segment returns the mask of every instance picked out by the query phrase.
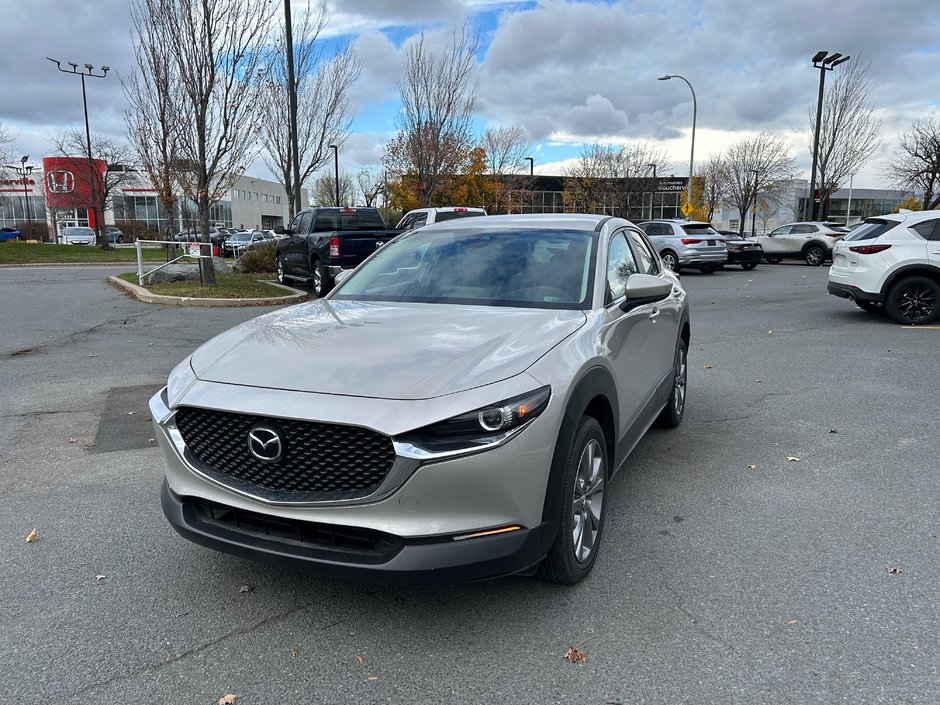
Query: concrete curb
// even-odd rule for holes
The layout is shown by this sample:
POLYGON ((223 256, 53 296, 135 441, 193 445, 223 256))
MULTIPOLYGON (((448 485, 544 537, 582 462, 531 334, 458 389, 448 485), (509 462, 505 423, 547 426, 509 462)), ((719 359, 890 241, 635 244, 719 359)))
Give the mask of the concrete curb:
POLYGON ((261 306, 280 305, 299 303, 305 301, 309 298, 307 293, 275 282, 268 282, 273 286, 293 293, 286 296, 260 299, 256 298, 201 298, 179 297, 153 294, 144 288, 121 279, 116 276, 107 276, 108 282, 120 289, 124 290, 143 302, 171 306, 231 307, 261 306))
MULTIPOLYGON (((69 263, 65 262, 45 263, 8 263, 0 264, 0 268, 18 268, 41 267, 47 267, 51 268, 58 267, 67 267, 71 268, 88 266, 91 267, 108 267, 113 266, 128 267, 128 266, 136 268, 138 262, 134 261, 126 262, 77 262, 69 263)), ((145 264, 154 263, 145 261, 145 264)))

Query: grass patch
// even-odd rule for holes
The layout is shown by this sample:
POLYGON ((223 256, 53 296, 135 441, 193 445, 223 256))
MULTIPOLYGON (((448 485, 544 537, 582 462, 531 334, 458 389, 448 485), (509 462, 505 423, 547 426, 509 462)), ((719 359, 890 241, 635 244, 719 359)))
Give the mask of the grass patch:
MULTIPOLYGON (((136 262, 136 249, 127 248, 103 250, 95 246, 79 245, 66 245, 11 242, 13 243, 0 243, 0 264, 82 263, 136 262)), ((148 262, 163 262, 167 260, 166 248, 142 248, 142 258, 148 262)))
MULTIPOLYGON (((176 282, 146 286, 147 290, 154 294, 172 296, 200 298, 270 298, 288 295, 286 291, 270 284, 259 280, 259 275, 231 273, 216 273, 217 287, 209 288, 202 287, 198 281, 192 282, 176 282)), ((119 274, 119 278, 137 285, 136 273, 119 274)))

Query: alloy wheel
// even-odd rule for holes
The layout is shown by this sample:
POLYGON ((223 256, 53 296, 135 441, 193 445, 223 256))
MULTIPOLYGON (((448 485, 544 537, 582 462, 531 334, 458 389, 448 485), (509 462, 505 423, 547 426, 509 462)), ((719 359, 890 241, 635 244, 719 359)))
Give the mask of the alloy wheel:
POLYGON ((595 547, 598 534, 600 529, 604 495, 604 484, 605 470, 602 450, 597 440, 592 437, 583 449, 576 473, 572 505, 572 537, 574 554, 579 563, 584 563, 590 559, 595 547))
POLYGON ((677 262, 676 257, 671 253, 667 252, 661 256, 662 262, 665 267, 670 270, 675 271, 677 262))
POLYGON ((936 311, 937 299, 935 293, 929 287, 918 284, 911 284, 901 291, 896 305, 899 312, 904 318, 912 323, 916 323, 930 320, 936 311))
POLYGON ((811 247, 806 251, 805 258, 807 264, 814 266, 818 266, 822 264, 824 258, 824 254, 820 248, 816 247, 811 247))
POLYGON ((677 355, 674 386, 674 409, 677 416, 681 416, 684 406, 686 394, 687 378, 687 365, 686 352, 684 348, 680 347, 677 355))

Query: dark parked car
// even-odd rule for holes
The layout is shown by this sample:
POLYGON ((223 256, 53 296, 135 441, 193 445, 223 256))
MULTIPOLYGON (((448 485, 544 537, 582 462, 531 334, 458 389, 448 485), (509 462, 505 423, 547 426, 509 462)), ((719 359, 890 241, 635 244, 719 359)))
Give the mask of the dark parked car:
POLYGON ((730 231, 718 231, 724 236, 727 245, 728 257, 726 264, 737 264, 741 265, 743 269, 748 270, 754 269, 763 257, 763 250, 760 244, 754 241, 741 237, 738 233, 730 231))
POLYGON ((7 241, 13 241, 19 238, 21 232, 16 229, 11 227, 0 228, 0 242, 7 241))

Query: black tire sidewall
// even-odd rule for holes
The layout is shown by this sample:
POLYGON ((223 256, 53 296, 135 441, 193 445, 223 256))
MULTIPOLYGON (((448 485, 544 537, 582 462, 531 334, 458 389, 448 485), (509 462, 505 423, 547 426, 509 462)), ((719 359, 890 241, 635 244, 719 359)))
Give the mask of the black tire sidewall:
POLYGON ((937 319, 940 308, 940 286, 934 280, 921 276, 909 276, 898 281, 890 289, 885 302, 885 309, 892 320, 903 325, 926 325, 937 319), (905 288, 915 284, 928 286, 933 289, 937 301, 933 313, 929 318, 915 322, 907 319, 898 311, 897 304, 901 294, 905 288))
POLYGON ((821 246, 815 245, 810 245, 804 252, 804 261, 811 266, 821 266, 825 261, 826 257, 825 250, 821 246), (815 263, 809 261, 809 253, 815 250, 818 250, 820 254, 819 261, 815 263))
POLYGON ((752 263, 742 263, 741 267, 745 270, 752 270, 756 268, 758 263, 754 262, 750 262, 752 263))
POLYGON ((584 416, 579 423, 566 459, 564 477, 560 487, 562 494, 558 533, 541 568, 541 575, 550 581, 562 584, 574 584, 580 581, 590 573, 599 551, 602 542, 609 498, 609 485, 610 469, 607 444, 601 426, 597 420, 589 416, 584 416), (572 534, 573 530, 572 501, 574 486, 581 455, 588 442, 593 439, 597 441, 602 450, 604 462, 605 482, 604 494, 597 537, 594 547, 587 561, 580 563, 575 556, 572 534))
POLYGON ((680 350, 684 351, 686 362, 686 390, 681 413, 676 414, 675 409, 675 386, 674 382, 666 405, 656 419, 656 425, 662 428, 676 428, 682 421, 688 400, 688 350, 684 340, 680 338, 677 343, 674 359, 674 374, 678 373, 677 366, 680 350))

